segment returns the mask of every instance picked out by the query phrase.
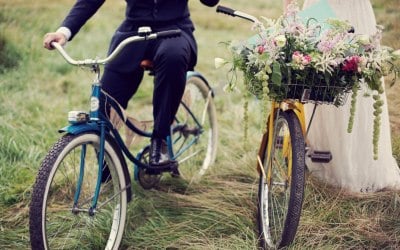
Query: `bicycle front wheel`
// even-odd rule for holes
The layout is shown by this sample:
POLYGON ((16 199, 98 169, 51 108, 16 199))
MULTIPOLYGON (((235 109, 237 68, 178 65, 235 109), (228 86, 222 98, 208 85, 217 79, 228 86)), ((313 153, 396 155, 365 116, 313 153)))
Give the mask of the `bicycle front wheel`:
POLYGON ((114 141, 107 137, 105 144, 103 164, 99 167, 99 160, 100 136, 94 133, 84 133, 77 135, 66 134, 53 146, 43 161, 33 190, 30 208, 30 235, 32 249, 117 249, 121 241, 126 218, 127 200, 126 181, 123 169, 124 160, 114 141), (98 195, 94 194, 99 180, 100 187, 98 195), (98 178, 100 169, 103 173, 103 179, 98 178), (97 205, 92 202, 96 196, 98 197, 97 205), (110 171, 104 171, 105 167, 110 171))
POLYGON ((263 141, 259 156, 263 166, 260 172, 260 176, 258 197, 259 201, 258 208, 258 221, 261 244, 263 248, 279 248, 289 245, 294 239, 298 226, 301 213, 304 192, 305 178, 305 146, 303 133, 298 119, 293 111, 278 111, 273 126, 274 132, 272 136, 265 135, 263 141))
POLYGON ((178 111, 176 117, 176 121, 173 127, 172 140, 174 153, 179 163, 179 172, 184 179, 191 181, 195 181, 199 179, 214 162, 216 157, 218 136, 216 110, 213 98, 212 91, 201 77, 191 76, 187 80, 184 94, 178 111))

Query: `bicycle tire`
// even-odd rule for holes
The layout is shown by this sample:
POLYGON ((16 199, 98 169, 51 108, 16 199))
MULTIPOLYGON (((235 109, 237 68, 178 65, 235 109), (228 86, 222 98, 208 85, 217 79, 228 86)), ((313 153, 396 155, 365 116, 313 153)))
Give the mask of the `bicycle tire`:
POLYGON ((274 124, 274 133, 273 138, 268 138, 268 131, 264 136, 259 155, 265 171, 260 171, 260 175, 258 197, 258 215, 259 237, 262 248, 281 248, 289 245, 293 242, 299 223, 304 195, 305 177, 305 147, 304 138, 299 120, 293 111, 278 111, 274 124), (268 149, 269 140, 272 140, 272 146, 270 152, 268 149), (268 159, 275 159, 270 164, 268 159))
POLYGON ((182 154, 178 156, 179 166, 179 171, 182 178, 191 182, 198 181, 204 175, 207 170, 215 161, 217 152, 218 134, 218 128, 216 110, 211 89, 203 79, 197 76, 192 76, 187 79, 184 95, 176 116, 176 121, 181 124, 185 124, 185 128, 172 133, 173 150, 176 155, 182 148, 186 148, 182 154), (187 131, 199 129, 199 127, 193 118, 183 105, 187 106, 191 112, 201 125, 202 131, 197 135, 188 136, 187 131))
POLYGON ((57 141, 48 153, 42 163, 33 189, 29 215, 31 245, 33 249, 117 249, 121 241, 125 225, 128 197, 126 187, 126 178, 123 165, 126 164, 121 152, 114 141, 110 136, 106 136, 104 156, 104 166, 108 166, 110 177, 102 180, 101 188, 96 209, 91 215, 89 212, 98 176, 98 150, 100 142, 100 136, 92 131, 76 135, 66 134, 57 141), (78 202, 79 210, 72 210, 74 203, 74 197, 79 177, 80 162, 74 162, 81 160, 82 148, 86 148, 84 174, 78 202))

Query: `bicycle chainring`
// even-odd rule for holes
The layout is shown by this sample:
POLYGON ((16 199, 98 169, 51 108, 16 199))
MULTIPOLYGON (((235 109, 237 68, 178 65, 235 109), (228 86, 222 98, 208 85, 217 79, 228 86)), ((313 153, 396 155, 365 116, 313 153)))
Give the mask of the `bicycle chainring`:
MULTIPOLYGON (((139 167, 138 171, 138 175, 137 175, 139 183, 143 188, 147 190, 153 188, 159 184, 161 178, 161 174, 157 174, 153 173, 149 174, 148 170, 141 167, 139 167)), ((149 163, 149 155, 150 149, 148 145, 143 151, 139 159, 143 164, 148 165, 149 163)))

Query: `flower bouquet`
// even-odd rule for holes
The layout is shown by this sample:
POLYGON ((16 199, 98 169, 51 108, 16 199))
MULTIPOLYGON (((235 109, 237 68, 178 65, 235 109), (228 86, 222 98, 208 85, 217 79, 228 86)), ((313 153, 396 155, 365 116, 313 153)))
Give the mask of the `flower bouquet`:
MULTIPOLYGON (((370 36, 355 34, 348 22, 335 19, 327 19, 323 25, 315 19, 309 19, 305 22, 299 15, 299 10, 296 1, 288 7, 284 15, 275 20, 265 18, 253 27, 257 34, 253 37, 245 41, 232 41, 227 44, 232 56, 232 72, 239 71, 243 72, 245 86, 249 92, 261 99, 270 99, 278 101, 286 99, 294 99, 305 102, 329 103, 337 106, 345 104, 347 94, 352 93, 351 115, 354 115, 355 99, 359 90, 364 89, 374 98, 375 118, 374 145, 377 144, 380 108, 383 104, 379 97, 383 92, 382 77, 392 74, 394 82, 399 73, 396 62, 400 57, 399 52, 381 45, 382 27, 377 27, 376 33, 370 36), (322 29, 323 26, 328 28, 322 29)), ((235 82, 231 81, 227 87, 231 89, 235 88, 235 82)), ((350 117, 349 132, 352 127, 352 117, 350 117)))

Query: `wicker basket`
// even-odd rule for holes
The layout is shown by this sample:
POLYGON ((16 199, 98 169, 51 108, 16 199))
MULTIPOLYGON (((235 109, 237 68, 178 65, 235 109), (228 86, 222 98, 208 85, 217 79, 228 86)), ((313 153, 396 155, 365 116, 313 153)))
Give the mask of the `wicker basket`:
POLYGON ((298 82, 300 83, 283 84, 279 87, 274 86, 270 86, 270 91, 273 89, 275 93, 279 91, 279 98, 274 97, 274 95, 270 92, 270 98, 277 101, 281 101, 284 99, 293 99, 305 103, 332 104, 330 105, 340 106, 345 104, 349 93, 351 92, 351 88, 346 87, 332 86, 325 83, 311 85, 298 82))
MULTIPOLYGON (((353 86, 349 81, 345 81, 339 76, 330 78, 330 82, 325 81, 324 76, 318 73, 310 73, 307 77, 303 77, 307 80, 294 80, 283 77, 281 85, 275 84, 271 82, 268 82, 268 95, 271 100, 280 101, 287 99, 291 99, 306 103, 331 104, 331 105, 340 106, 346 103, 348 95, 352 90, 353 86)), ((250 82, 246 86, 249 92, 262 99, 262 86, 259 81, 255 84, 250 82)), ((288 72, 292 74, 297 72, 288 72)))

